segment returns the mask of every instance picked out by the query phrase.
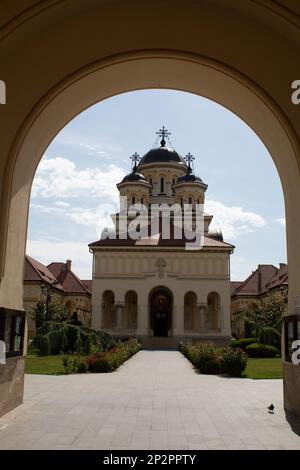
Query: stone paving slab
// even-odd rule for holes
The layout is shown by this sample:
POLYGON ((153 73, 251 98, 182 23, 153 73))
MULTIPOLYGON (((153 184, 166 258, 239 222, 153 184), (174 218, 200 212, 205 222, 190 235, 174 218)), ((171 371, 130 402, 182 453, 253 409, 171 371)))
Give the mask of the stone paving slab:
POLYGON ((196 449, 300 449, 300 437, 294 433, 286 419, 283 407, 282 380, 259 380, 226 378, 197 374, 187 360, 178 351, 141 351, 113 373, 58 376, 27 375, 25 381, 25 398, 23 404, 0 419, 0 449, 196 449), (274 415, 267 413, 267 407, 271 402, 276 406, 274 415))

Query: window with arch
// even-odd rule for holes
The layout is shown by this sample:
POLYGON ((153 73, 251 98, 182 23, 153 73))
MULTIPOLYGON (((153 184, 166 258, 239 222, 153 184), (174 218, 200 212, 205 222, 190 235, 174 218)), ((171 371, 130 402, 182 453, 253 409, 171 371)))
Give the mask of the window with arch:
POLYGON ((136 329, 137 327, 137 307, 138 309, 137 300, 138 302, 137 294, 136 292, 131 290, 126 293, 125 298, 124 322, 124 325, 123 325, 125 329, 136 329))
POLYGON ((188 202, 189 205, 192 205, 192 197, 189 197, 188 202))
POLYGON ((220 305, 220 297, 218 293, 216 292, 210 292, 207 297, 207 305, 206 312, 205 325, 208 330, 218 330, 220 327, 219 321, 220 305))
POLYGON ((135 196, 132 196, 131 203, 133 206, 135 204, 136 200, 135 196))
POLYGON ((116 318, 114 305, 115 303, 114 293, 110 290, 108 290, 103 293, 102 300, 102 324, 104 328, 112 328, 116 326, 116 318))
POLYGON ((185 294, 184 299, 184 330, 187 331, 192 331, 197 330, 198 326, 199 327, 198 323, 197 314, 197 297, 195 293, 191 291, 190 291, 185 294))
POLYGON ((160 180, 160 192, 163 193, 164 193, 165 187, 165 182, 164 177, 161 177, 160 180))

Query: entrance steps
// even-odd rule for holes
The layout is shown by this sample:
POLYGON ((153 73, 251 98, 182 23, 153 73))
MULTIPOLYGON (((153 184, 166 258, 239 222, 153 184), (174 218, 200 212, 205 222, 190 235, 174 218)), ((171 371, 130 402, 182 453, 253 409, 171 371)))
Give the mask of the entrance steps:
POLYGON ((163 349, 165 350, 170 349, 174 350, 178 349, 178 344, 179 340, 178 337, 152 337, 148 336, 150 337, 143 337, 141 340, 143 345, 143 349, 149 349, 158 350, 163 349))

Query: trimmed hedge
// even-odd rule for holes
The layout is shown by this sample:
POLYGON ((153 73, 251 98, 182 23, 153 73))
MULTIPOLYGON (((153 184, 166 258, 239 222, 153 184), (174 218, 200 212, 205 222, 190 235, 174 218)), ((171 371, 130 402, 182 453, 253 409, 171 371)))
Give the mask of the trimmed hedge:
POLYGON ((231 341, 230 346, 235 349, 238 348, 239 348, 245 351, 246 347, 251 344, 259 342, 257 338, 242 338, 240 339, 231 341))
POLYGON ((256 358, 272 358, 278 355, 279 353, 278 349, 276 347, 258 343, 254 343, 249 345, 246 349, 246 353, 251 357, 256 358))
POLYGON ((230 346, 220 350, 216 347, 214 343, 208 342, 194 342, 188 341, 180 344, 179 347, 181 351, 192 363, 199 372, 203 374, 214 374, 214 375, 222 373, 237 377, 241 376, 245 369, 247 364, 247 356, 245 352, 240 349, 234 349, 230 346))

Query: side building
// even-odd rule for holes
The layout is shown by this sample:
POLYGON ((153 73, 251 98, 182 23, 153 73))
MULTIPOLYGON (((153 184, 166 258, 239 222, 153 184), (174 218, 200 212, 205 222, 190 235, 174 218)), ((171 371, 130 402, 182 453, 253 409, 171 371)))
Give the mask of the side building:
POLYGON ((263 264, 258 265, 257 269, 250 274, 244 281, 239 282, 235 281, 231 282, 231 309, 232 331, 233 335, 239 338, 246 335, 244 320, 238 319, 238 314, 244 312, 253 310, 259 302, 263 300, 272 293, 276 293, 280 295, 285 303, 287 303, 288 287, 288 266, 281 262, 278 268, 273 265, 263 264))
POLYGON ((53 297, 63 302, 66 306, 70 318, 75 314, 78 320, 82 322, 86 327, 91 325, 91 280, 80 280, 71 269, 71 260, 67 260, 66 263, 60 262, 54 262, 46 266, 38 261, 27 255, 26 254, 24 266, 24 280, 23 282, 24 292, 23 296, 24 308, 27 314, 28 334, 29 338, 33 337, 35 333, 35 324, 31 317, 33 309, 41 298, 44 292, 51 288, 53 297))

